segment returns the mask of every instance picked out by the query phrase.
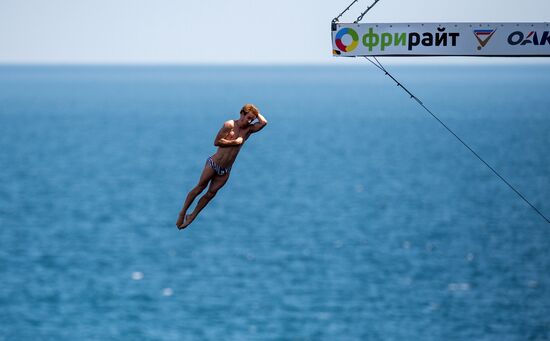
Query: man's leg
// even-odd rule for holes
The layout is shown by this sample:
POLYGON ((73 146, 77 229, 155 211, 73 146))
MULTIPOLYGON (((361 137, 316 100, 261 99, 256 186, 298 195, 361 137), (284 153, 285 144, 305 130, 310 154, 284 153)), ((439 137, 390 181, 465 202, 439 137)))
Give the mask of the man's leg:
POLYGON ((207 192, 200 198, 198 203, 193 212, 189 215, 187 217, 183 226, 184 228, 191 223, 196 217, 199 213, 214 197, 218 191, 220 189, 224 186, 227 181, 229 177, 229 173, 222 176, 217 175, 211 180, 210 185, 207 192))
POLYGON ((209 182, 214 176, 216 174, 212 168, 207 163, 204 168, 201 175, 197 185, 189 192, 187 196, 183 207, 179 214, 176 224, 178 228, 182 227, 185 217, 187 211, 189 207, 197 196, 207 187, 209 182))

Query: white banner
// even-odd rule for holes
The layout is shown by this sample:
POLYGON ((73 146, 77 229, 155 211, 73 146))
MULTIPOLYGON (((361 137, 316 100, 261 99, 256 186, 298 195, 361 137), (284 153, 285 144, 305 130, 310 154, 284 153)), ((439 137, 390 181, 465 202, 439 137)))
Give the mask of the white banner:
POLYGON ((550 23, 373 23, 351 24, 333 24, 332 31, 332 39, 333 55, 346 57, 367 56, 550 56, 550 23))

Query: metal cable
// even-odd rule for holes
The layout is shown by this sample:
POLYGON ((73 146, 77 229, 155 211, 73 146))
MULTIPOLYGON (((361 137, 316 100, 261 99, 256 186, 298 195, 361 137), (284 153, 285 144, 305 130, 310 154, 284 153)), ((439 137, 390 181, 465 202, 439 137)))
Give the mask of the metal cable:
MULTIPOLYGON (((359 1, 360 0, 353 0, 339 15, 332 20, 332 23, 334 23, 338 22, 341 16, 350 9, 353 5, 359 1)), ((381 0, 375 0, 373 4, 367 7, 367 9, 363 12, 360 15, 354 22, 355 23, 357 23, 363 19, 363 17, 381 0)))
POLYGON ((344 13, 348 11, 358 0, 354 0, 336 17, 332 20, 332 23, 336 23, 344 13))
POLYGON ((363 12, 362 12, 360 16, 357 17, 356 21, 353 22, 356 23, 360 22, 367 13, 368 12, 381 0, 375 0, 373 4, 367 7, 367 9, 363 12))
POLYGON ((452 130, 437 116, 428 108, 412 93, 405 87, 392 75, 388 72, 376 57, 373 57, 376 62, 372 61, 367 55, 365 58, 388 76, 400 87, 413 99, 421 106, 435 119, 449 132, 463 145, 471 152, 484 164, 499 178, 521 198, 525 202, 548 223, 550 224, 550 219, 548 218, 540 211, 523 195, 500 174, 487 162, 475 151, 452 130))

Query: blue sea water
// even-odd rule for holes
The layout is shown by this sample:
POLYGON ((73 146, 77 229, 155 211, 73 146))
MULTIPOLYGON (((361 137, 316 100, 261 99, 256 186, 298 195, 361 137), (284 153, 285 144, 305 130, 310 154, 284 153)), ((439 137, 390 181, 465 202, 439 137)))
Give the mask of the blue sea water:
MULTIPOLYGON (((0 340, 550 340, 550 226, 399 89, 373 67, 359 66, 166 66, 1 66, 0 76, 0 340), (188 229, 179 232, 174 224, 187 192, 196 184, 207 156, 214 152, 213 139, 224 120, 238 117, 239 108, 248 101, 257 104, 270 124, 246 142, 234 166, 228 183, 188 229)), ((389 67, 403 82, 542 211, 550 216, 550 65, 437 65, 389 67)))

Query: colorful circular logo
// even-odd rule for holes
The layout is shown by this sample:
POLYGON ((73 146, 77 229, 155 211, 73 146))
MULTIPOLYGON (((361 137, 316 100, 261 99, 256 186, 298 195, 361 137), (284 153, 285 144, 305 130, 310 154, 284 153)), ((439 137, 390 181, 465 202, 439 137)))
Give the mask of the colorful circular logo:
POLYGON ((343 52, 351 52, 357 47, 359 38, 357 32, 354 30, 350 28, 343 28, 339 31, 338 31, 335 37, 335 42, 337 47, 343 52), (349 45, 345 45, 342 40, 342 38, 346 35, 350 35, 352 39, 352 43, 349 45))

